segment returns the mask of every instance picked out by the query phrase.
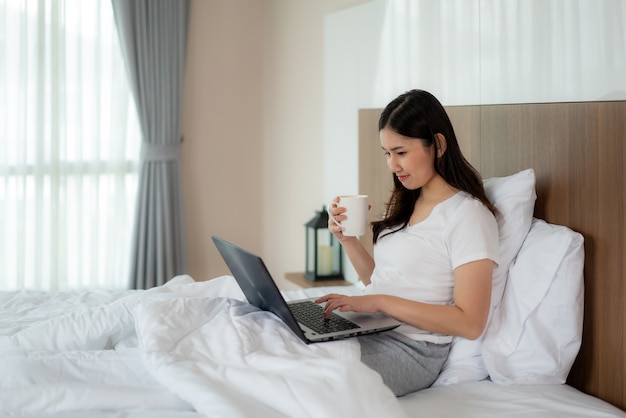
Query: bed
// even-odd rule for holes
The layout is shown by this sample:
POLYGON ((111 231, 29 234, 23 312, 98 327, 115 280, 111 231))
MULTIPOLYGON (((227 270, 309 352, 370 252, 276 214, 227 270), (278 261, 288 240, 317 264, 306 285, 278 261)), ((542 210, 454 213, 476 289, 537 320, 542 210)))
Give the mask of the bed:
MULTIPOLYGON (((595 322, 605 320, 604 309, 622 307, 623 288, 616 269, 611 277, 601 276, 621 246, 612 237, 623 233, 623 217, 607 218, 602 203, 592 202, 598 222, 590 223, 579 211, 588 206, 578 197, 599 181, 608 165, 573 176, 580 164, 563 173, 560 158, 565 154, 568 162, 576 152, 560 152, 576 130, 551 129, 548 120, 563 126, 564 118, 546 117, 546 105, 480 106, 449 109, 467 155, 485 175, 485 190, 504 216, 500 227, 501 261, 495 273, 491 315, 485 334, 475 342, 455 338, 448 362, 432 388, 396 399, 376 374, 360 363, 358 345, 352 340, 305 345, 273 315, 250 306, 230 275, 203 282, 181 275, 151 290, 54 292, 21 291, 0 293, 0 416, 41 417, 291 417, 504 417, 626 417, 623 406, 623 314, 616 315, 598 331, 595 322), (531 126, 550 138, 560 153, 532 152, 540 161, 525 158, 513 144, 520 139, 519 126, 531 126), (495 146, 499 162, 494 165, 485 137, 502 139, 495 146), (604 302, 610 306, 600 307, 596 298, 605 286, 611 294, 604 302), (599 233, 618 249, 603 252, 599 233), (596 358, 616 352, 619 357, 603 363, 596 358), (502 128, 507 135, 493 133, 502 128), (477 146, 473 138, 482 138, 477 146)), ((607 103, 616 121, 605 123, 606 112, 573 110, 581 117, 567 119, 567 123, 582 123, 603 131, 603 142, 624 140, 623 102, 607 103), (620 132, 605 135, 611 128, 620 132)), ((363 151, 360 182, 373 201, 384 199, 388 185, 379 182, 377 159, 363 151)), ((288 300, 335 291, 357 294, 363 290, 360 284, 339 287, 316 287, 282 292, 288 300)), ((379 110, 361 111, 362 150, 377 132, 371 130, 379 110)), ((623 162, 623 147, 618 149, 606 154, 623 162)), ((572 104, 558 104, 559 116, 571 111, 572 104)), ((533 147, 532 135, 524 131, 525 146, 533 147)), ((595 139, 593 129, 587 128, 584 135, 595 139)), ((592 145, 581 150, 589 156, 592 145)), ((617 192, 623 203, 623 188, 617 192)))

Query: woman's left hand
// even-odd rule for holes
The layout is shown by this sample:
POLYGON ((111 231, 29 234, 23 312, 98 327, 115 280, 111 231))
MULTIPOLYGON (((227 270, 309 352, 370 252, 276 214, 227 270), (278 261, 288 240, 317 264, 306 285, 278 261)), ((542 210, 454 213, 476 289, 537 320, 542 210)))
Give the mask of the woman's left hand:
POLYGON ((381 295, 351 296, 336 294, 328 294, 316 300, 315 303, 322 303, 326 302, 324 309, 324 318, 327 319, 331 312, 337 309, 342 312, 346 311, 374 313, 380 311, 379 306, 381 295))

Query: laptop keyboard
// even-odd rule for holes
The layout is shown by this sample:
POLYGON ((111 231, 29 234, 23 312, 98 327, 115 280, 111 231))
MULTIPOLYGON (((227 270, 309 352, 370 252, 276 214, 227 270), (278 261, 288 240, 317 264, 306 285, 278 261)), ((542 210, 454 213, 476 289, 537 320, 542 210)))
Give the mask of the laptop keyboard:
POLYGON ((359 328, 357 324, 339 316, 333 313, 330 314, 329 318, 325 320, 323 316, 323 307, 311 301, 304 301, 302 302, 292 303, 288 305, 290 309, 298 321, 310 328, 319 334, 323 334, 359 328))

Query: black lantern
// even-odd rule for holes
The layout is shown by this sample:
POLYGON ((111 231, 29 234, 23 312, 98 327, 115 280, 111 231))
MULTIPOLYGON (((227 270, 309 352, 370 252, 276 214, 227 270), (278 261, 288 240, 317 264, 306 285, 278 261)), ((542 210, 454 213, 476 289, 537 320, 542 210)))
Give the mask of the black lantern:
POLYGON ((305 224, 306 228, 306 261, 305 278, 312 281, 329 280, 342 280, 342 253, 340 243, 336 238, 328 229, 329 216, 324 206, 320 212, 316 211, 316 216, 305 224))

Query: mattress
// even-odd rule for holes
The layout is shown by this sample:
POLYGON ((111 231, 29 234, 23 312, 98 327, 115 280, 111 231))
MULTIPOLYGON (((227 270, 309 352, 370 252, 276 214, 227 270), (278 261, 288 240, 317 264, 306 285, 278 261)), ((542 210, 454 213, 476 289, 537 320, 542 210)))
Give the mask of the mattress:
POLYGON ((434 387, 400 398, 400 403, 409 417, 427 416, 434 418, 486 418, 565 417, 571 418, 610 417, 626 417, 626 413, 604 401, 585 394, 572 387, 565 384, 539 385, 501 385, 486 380, 482 381, 473 381, 434 387))

